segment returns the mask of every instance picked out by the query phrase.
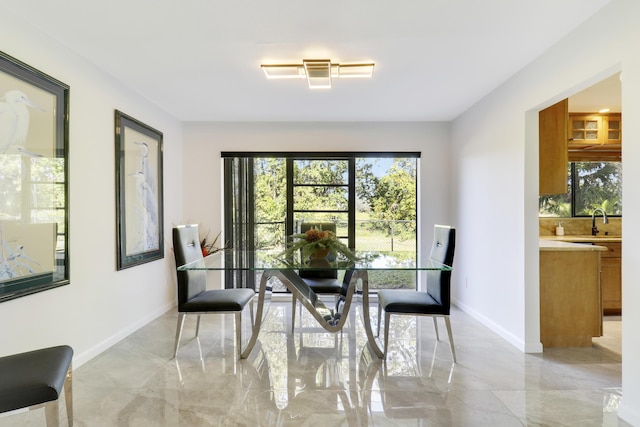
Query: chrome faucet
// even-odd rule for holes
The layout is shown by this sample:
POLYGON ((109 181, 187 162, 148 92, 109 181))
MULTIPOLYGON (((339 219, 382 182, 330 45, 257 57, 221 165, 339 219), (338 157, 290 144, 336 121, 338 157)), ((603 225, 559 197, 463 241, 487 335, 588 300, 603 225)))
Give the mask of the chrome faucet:
POLYGON ((602 214, 603 218, 603 224, 607 224, 608 220, 607 216, 605 212, 602 208, 597 208, 593 210, 592 219, 592 235, 595 236, 597 235, 599 231, 596 225, 595 221, 596 213, 599 212, 602 214))

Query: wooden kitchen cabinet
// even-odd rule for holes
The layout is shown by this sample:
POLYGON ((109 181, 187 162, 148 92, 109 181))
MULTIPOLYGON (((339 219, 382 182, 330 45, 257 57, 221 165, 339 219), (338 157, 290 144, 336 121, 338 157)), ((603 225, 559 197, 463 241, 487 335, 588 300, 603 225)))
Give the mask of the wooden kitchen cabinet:
POLYGON ((573 144, 591 145, 616 144, 621 144, 621 114, 617 113, 605 114, 577 114, 571 113, 569 116, 569 141, 573 144))
POLYGON ((608 315, 617 315, 621 314, 622 301, 621 288, 621 243, 598 243, 598 245, 607 247, 607 251, 601 253, 601 272, 602 302, 603 314, 608 315))
POLYGON ((622 130, 620 113, 596 114, 583 114, 569 113, 568 140, 569 161, 621 161, 621 156, 622 130))
POLYGON ((559 242, 540 241, 540 338, 544 348, 555 347, 591 347, 593 337, 598 337, 602 335, 601 256, 604 251, 601 246, 559 242))
POLYGON ((568 142, 567 138, 568 126, 568 98, 539 112, 539 195, 563 194, 567 193, 568 178, 567 174, 568 156, 568 142))

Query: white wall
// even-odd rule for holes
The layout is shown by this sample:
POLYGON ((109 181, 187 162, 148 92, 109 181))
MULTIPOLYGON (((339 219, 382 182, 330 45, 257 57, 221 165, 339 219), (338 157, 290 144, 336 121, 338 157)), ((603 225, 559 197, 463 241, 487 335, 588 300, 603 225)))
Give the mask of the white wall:
POLYGON ((65 286, 0 304, 0 327, 1 356, 51 345, 70 344, 75 350, 74 364, 78 366, 175 305, 174 265, 170 241, 170 224, 182 220, 181 194, 182 190, 182 124, 71 52, 5 11, 0 11, 0 47, 4 52, 69 85, 70 89, 70 138, 69 145, 70 167, 70 284, 65 286), (116 108, 163 132, 164 148, 165 259, 116 272, 114 117, 116 108))
POLYGON ((240 123, 185 123, 184 144, 184 166, 185 192, 185 217, 188 221, 201 224, 201 229, 208 230, 214 235, 221 229, 222 213, 219 204, 221 193, 220 152, 225 151, 381 151, 418 151, 423 154, 419 163, 421 179, 419 183, 420 201, 420 239, 423 245, 430 245, 433 233, 432 227, 434 223, 450 224, 448 177, 449 173, 449 123, 380 122, 372 123, 315 122, 283 123, 240 123))
POLYGON ((634 244, 640 237, 640 193, 637 189, 640 171, 640 150, 636 143, 640 137, 640 63, 637 47, 640 35, 637 19, 640 14, 640 2, 633 0, 615 0, 591 19, 452 123, 452 212, 459 229, 453 295, 454 302, 524 351, 540 351, 539 332, 539 266, 537 205, 538 199, 538 158, 537 111, 621 70, 623 78, 623 157, 625 178, 623 191, 625 224, 623 234, 623 400, 619 414, 634 425, 640 425, 640 364, 640 343, 635 332, 640 326, 640 314, 636 308, 640 303, 637 279, 640 275, 640 248, 634 244))

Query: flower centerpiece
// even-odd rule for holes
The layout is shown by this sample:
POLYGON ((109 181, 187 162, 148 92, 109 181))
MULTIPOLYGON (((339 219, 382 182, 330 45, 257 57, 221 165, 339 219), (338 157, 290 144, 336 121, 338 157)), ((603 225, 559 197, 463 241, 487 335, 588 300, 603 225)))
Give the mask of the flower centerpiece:
POLYGON ((205 257, 209 255, 220 251, 227 248, 225 247, 220 247, 217 245, 221 232, 219 232, 217 236, 212 240, 209 239, 209 233, 207 233, 205 237, 200 239, 200 245, 203 256, 205 257))
POLYGON ((307 260, 311 258, 326 258, 331 252, 334 256, 341 255, 352 261, 358 260, 351 250, 343 243, 339 239, 332 231, 319 229, 315 227, 308 230, 304 233, 292 235, 293 243, 280 255, 288 256, 292 256, 296 251, 300 250, 302 260, 307 260))

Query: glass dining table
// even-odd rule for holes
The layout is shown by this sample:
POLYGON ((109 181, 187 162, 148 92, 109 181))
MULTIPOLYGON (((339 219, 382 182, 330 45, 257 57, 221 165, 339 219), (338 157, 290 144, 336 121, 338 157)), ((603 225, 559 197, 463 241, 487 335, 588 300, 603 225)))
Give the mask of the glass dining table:
POLYGON ((344 326, 353 304, 362 303, 362 318, 368 342, 376 357, 383 358, 384 354, 371 325, 370 310, 371 297, 374 290, 370 289, 369 274, 375 271, 408 271, 417 273, 428 270, 439 270, 450 271, 451 267, 428 259, 422 260, 413 252, 360 251, 355 253, 357 260, 318 258, 303 261, 297 257, 283 257, 279 251, 264 250, 252 251, 243 251, 231 249, 224 249, 199 260, 178 267, 178 271, 191 270, 219 271, 234 274, 245 272, 254 272, 256 279, 257 307, 252 319, 251 336, 241 353, 241 358, 247 358, 256 344, 264 318, 267 314, 273 289, 273 279, 277 279, 309 312, 324 329, 330 332, 340 332, 344 326), (298 274, 300 270, 313 271, 335 270, 343 273, 342 287, 334 305, 329 305, 318 296, 298 274))

